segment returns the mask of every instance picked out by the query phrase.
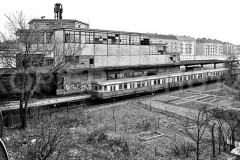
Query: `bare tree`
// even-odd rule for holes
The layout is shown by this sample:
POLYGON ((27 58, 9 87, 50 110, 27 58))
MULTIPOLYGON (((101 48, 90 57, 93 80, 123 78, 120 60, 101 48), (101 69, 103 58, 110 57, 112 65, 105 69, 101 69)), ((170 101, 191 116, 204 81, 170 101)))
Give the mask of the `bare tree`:
POLYGON ((221 147, 223 147, 223 150, 226 151, 227 149, 226 138, 225 133, 226 127, 226 123, 224 119, 225 114, 223 109, 217 108, 216 108, 209 110, 209 112, 211 121, 213 121, 216 125, 218 132, 218 150, 219 148, 218 152, 220 155, 221 151, 221 147))
POLYGON ((43 87, 48 85, 53 79, 53 73, 65 70, 67 68, 73 63, 80 63, 75 58, 81 53, 81 52, 84 47, 79 44, 71 43, 63 43, 63 41, 54 36, 53 31, 49 30, 44 30, 39 28, 35 25, 29 25, 26 16, 22 12, 18 12, 14 14, 5 15, 7 22, 5 27, 7 31, 7 33, 0 32, 0 38, 2 42, 2 47, 4 51, 0 53, 0 57, 4 66, 10 70, 12 69, 10 81, 11 81, 11 92, 15 94, 19 100, 20 104, 20 116, 22 124, 22 128, 28 127, 26 121, 29 101, 34 94, 39 91, 41 86, 43 87), (46 39, 46 34, 48 35, 46 39))
POLYGON ((181 122, 182 123, 181 125, 184 131, 184 134, 194 142, 196 149, 195 154, 196 152, 196 159, 199 160, 200 156, 205 149, 208 145, 207 143, 206 145, 206 136, 209 119, 208 118, 208 114, 207 109, 206 107, 202 107, 201 109, 196 112, 192 113, 190 113, 189 117, 191 117, 188 122, 185 123, 181 122))
POLYGON ((236 70, 237 67, 238 69, 238 61, 237 57, 238 58, 236 54, 233 52, 229 53, 227 56, 227 60, 225 64, 225 66, 227 69, 227 74, 225 78, 225 79, 227 86, 232 87, 236 80, 237 79, 235 70, 236 70))

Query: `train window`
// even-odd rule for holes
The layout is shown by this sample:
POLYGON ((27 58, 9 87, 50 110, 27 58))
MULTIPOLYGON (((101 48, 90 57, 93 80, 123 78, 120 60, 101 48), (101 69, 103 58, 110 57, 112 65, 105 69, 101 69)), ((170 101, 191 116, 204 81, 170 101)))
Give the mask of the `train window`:
POLYGON ((133 87, 133 83, 130 83, 130 89, 134 88, 133 87))
POLYGON ((127 83, 124 83, 124 89, 127 89, 127 83))
POLYGON ((141 88, 141 82, 137 82, 137 88, 141 88))
POLYGON ((160 79, 158 79, 158 84, 162 84, 160 79))
POLYGON ((115 91, 116 90, 115 86, 111 86, 111 91, 115 91))
POLYGON ((165 79, 162 79, 162 83, 165 83, 165 79))
POLYGON ((169 78, 169 83, 172 83, 172 78, 169 78))
POLYGON ((98 85, 95 84, 94 86, 94 90, 97 91, 98 89, 98 85))
POLYGON ((119 84, 119 90, 122 90, 122 84, 119 84))
POLYGON ((159 84, 163 84, 163 79, 159 79, 159 84))
POLYGON ((107 91, 107 86, 104 86, 104 91, 107 91))
POLYGON ((180 81, 182 81, 182 77, 180 75, 179 80, 180 81))
POLYGON ((157 83, 157 80, 154 80, 154 85, 158 84, 157 83))
POLYGON ((143 88, 144 86, 145 88, 145 81, 142 81, 141 83, 143 88))
POLYGON ((150 81, 146 81, 146 86, 150 86, 150 81))
POLYGON ((102 91, 102 87, 103 86, 99 85, 99 91, 102 91))

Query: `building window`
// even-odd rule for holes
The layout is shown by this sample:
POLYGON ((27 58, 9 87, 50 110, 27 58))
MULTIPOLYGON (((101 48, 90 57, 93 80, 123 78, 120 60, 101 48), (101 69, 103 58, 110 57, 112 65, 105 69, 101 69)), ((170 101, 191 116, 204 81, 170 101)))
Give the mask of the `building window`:
POLYGON ((140 44, 143 45, 149 45, 150 44, 149 40, 149 36, 141 36, 141 39, 140 44))
POLYGON ((134 45, 140 45, 140 36, 138 35, 131 35, 131 44, 134 45))
POLYGON ((92 32, 86 32, 85 34, 86 38, 85 41, 86 43, 90 43, 90 44, 94 43, 94 33, 92 32))
POLYGON ((81 31, 81 43, 85 43, 86 41, 85 42, 86 37, 85 36, 85 32, 81 31))
POLYGON ((79 32, 69 31, 65 31, 65 43, 79 43, 80 41, 80 37, 79 32))
POLYGON ((150 46, 150 54, 153 54, 151 55, 156 54, 157 54, 157 50, 156 46, 150 46))
POLYGON ((99 44, 107 44, 107 33, 103 33, 99 32, 101 33, 95 33, 94 43, 99 44))
POLYGON ((37 40, 38 43, 44 43, 44 33, 42 32, 40 32, 36 35, 38 35, 37 40))
POLYGON ((53 32, 46 32, 46 43, 51 43, 52 41, 53 32))
POLYGON ((129 44, 129 40, 130 36, 128 35, 124 35, 120 34, 120 44, 129 44))
POLYGON ((107 39, 109 44, 119 44, 120 38, 119 33, 115 34, 116 33, 108 33, 107 39))
POLYGON ((89 64, 94 64, 94 59, 89 59, 89 64))

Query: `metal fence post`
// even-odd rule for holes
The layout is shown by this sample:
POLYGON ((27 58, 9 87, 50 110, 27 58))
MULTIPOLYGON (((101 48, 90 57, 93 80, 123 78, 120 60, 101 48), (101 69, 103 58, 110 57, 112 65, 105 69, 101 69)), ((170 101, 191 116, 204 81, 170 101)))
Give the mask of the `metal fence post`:
POLYGON ((3 118, 1 110, 0 113, 0 138, 4 137, 3 136, 3 124, 4 126, 3 122, 3 118))

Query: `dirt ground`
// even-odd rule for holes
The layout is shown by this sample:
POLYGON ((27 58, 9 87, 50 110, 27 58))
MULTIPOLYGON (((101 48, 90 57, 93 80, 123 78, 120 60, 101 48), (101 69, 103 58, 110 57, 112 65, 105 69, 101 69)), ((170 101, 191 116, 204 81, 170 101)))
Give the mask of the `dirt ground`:
MULTIPOLYGON (((197 112, 199 108, 205 106, 209 108, 214 107, 232 107, 238 110, 238 102, 233 100, 233 97, 229 93, 231 92, 226 89, 223 84, 217 83, 213 84, 191 88, 163 94, 159 94, 152 97, 144 98, 131 101, 122 102, 109 107, 104 107, 105 109, 98 110, 94 109, 88 111, 91 113, 92 121, 91 125, 99 126, 100 125, 107 126, 109 129, 109 134, 114 134, 126 139, 133 148, 137 148, 140 144, 143 148, 142 156, 160 159, 173 158, 169 153, 170 148, 178 141, 179 142, 183 140, 190 141, 186 136, 182 134, 182 124, 186 119, 183 117, 188 117, 189 112, 197 112), (156 130, 164 136, 145 141, 140 141, 138 135, 147 131, 154 131, 156 130)), ((205 159, 208 159, 210 153, 206 153, 205 159)), ((226 156, 220 155, 223 157, 218 159, 226 159, 226 156)))
MULTIPOLYGON (((234 109, 239 109, 238 101, 234 100, 234 96, 223 84, 215 83, 216 84, 205 85, 167 93, 159 94, 149 97, 141 97, 115 103, 103 105, 85 110, 81 110, 71 111, 68 115, 83 121, 87 121, 86 125, 77 125, 72 128, 74 130, 80 130, 78 131, 89 133, 94 130, 103 128, 110 137, 119 137, 127 141, 130 149, 137 151, 137 159, 152 160, 165 160, 169 159, 176 160, 180 159, 189 160, 194 159, 194 152, 190 152, 188 156, 176 156, 171 152, 173 147, 179 144, 188 143, 194 144, 189 137, 183 134, 183 126, 188 127, 194 127, 191 123, 187 123, 191 118, 188 114, 197 112, 202 107, 206 107, 210 108, 215 107, 230 107, 234 109), (141 140, 139 135, 147 134, 151 135, 153 131, 157 131, 161 136, 147 140, 141 140)), ((209 160, 211 159, 211 149, 207 149, 202 156, 202 159, 209 160)), ((228 159, 230 156, 227 154, 220 154, 217 159, 222 160, 228 159)))

